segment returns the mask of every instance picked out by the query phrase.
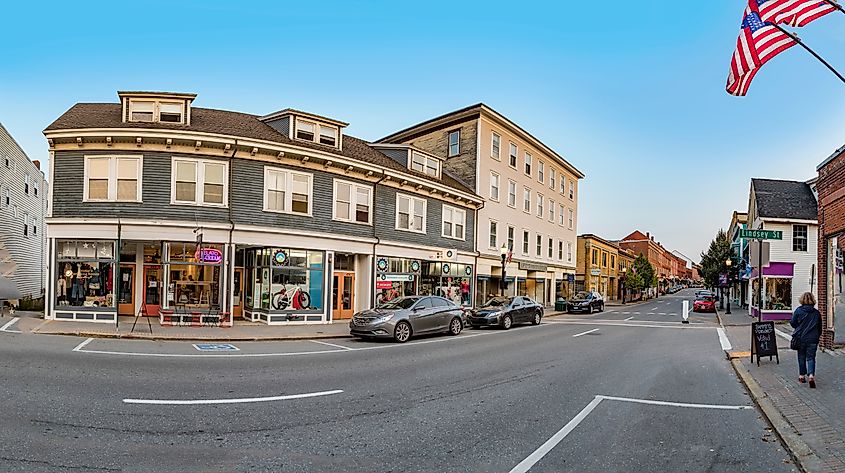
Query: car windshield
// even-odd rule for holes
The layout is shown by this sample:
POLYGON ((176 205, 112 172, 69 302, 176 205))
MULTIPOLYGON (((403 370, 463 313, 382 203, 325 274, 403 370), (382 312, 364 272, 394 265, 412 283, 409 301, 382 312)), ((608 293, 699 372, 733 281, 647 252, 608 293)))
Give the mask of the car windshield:
POLYGON ((379 309, 396 310, 407 309, 414 305, 419 299, 419 297, 404 297, 390 301, 378 306, 379 309))
POLYGON ((576 294, 574 298, 577 299, 589 299, 590 297, 590 293, 588 292, 582 292, 584 291, 576 293, 576 294))
POLYGON ((486 302, 483 307, 502 307, 509 306, 513 300, 513 298, 499 297, 494 297, 486 302))

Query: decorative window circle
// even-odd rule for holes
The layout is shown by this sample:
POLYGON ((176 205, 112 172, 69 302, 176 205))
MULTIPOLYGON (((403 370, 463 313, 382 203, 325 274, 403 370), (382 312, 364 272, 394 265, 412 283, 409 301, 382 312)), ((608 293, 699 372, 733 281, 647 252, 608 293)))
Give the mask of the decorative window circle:
POLYGON ((386 258, 379 258, 377 261, 377 268, 378 270, 383 272, 387 270, 388 268, 388 262, 386 258))
POLYGON ((274 262, 278 265, 283 265, 287 262, 288 258, 287 254, 284 250, 280 250, 275 252, 273 258, 274 262))
POLYGON ((470 266, 466 266, 465 269, 465 273, 467 276, 471 276, 473 271, 472 267, 470 266))
POLYGON ((444 263, 442 266, 442 270, 443 274, 449 274, 451 269, 450 265, 448 263, 444 263))
POLYGON ((419 272, 420 270, 420 262, 415 260, 410 263, 410 267, 412 272, 419 272))

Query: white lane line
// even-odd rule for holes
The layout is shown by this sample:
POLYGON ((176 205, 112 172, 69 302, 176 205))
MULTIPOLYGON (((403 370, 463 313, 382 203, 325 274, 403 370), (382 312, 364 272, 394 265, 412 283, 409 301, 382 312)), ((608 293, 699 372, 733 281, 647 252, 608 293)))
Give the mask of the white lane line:
POLYGON ((15 317, 1 327, 0 326, 0 331, 7 332, 18 332, 16 331, 9 331, 8 329, 18 321, 20 319, 17 317, 15 317))
POLYGON ((76 346, 72 351, 76 352, 81 351, 86 346, 94 340, 94 338, 88 338, 76 346))
POLYGON ((537 449, 512 469, 509 473, 525 473, 529 471, 531 467, 540 460, 554 448, 586 418, 602 401, 602 397, 597 396, 569 422, 537 449))
POLYGON ((593 321, 548 321, 545 323, 565 325, 590 325, 630 327, 655 328, 682 329, 697 329, 712 330, 717 327, 703 327, 691 326, 688 324, 682 324, 679 322, 672 322, 673 325, 665 324, 667 325, 659 325, 652 323, 622 323, 623 321, 617 323, 593 321))
POLYGON ((721 346, 722 349, 726 351, 732 349, 732 345, 726 335, 725 329, 720 327, 717 330, 718 335, 721 346))
POLYGON ((343 349, 352 351, 354 349, 349 347, 348 347, 337 344, 315 340, 308 340, 311 341, 311 342, 327 346, 330 346, 343 349))
POLYGON ((779 336, 780 336, 785 339, 790 340, 792 339, 792 336, 789 334, 778 329, 775 329, 776 334, 779 336))
POLYGON ((325 396, 343 393, 341 389, 328 391, 290 395, 286 395, 267 397, 243 398, 229 399, 211 399, 189 400, 168 400, 146 399, 123 399, 123 402, 129 404, 166 405, 199 405, 222 404, 235 404, 265 402, 298 399, 325 396))
POLYGON ((625 321, 629 321, 635 318, 633 317, 635 316, 630 316, 632 317, 629 317, 623 320, 625 321))
POLYGON ((596 332, 600 329, 597 328, 592 330, 591 330, 574 335, 573 334, 573 338, 579 337, 585 335, 596 332))
POLYGON ((653 405, 664 406, 687 408, 709 409, 720 410, 749 410, 754 408, 752 406, 740 405, 720 405, 708 404, 686 403, 631 398, 608 396, 597 396, 604 400, 609 400, 633 403, 653 405))

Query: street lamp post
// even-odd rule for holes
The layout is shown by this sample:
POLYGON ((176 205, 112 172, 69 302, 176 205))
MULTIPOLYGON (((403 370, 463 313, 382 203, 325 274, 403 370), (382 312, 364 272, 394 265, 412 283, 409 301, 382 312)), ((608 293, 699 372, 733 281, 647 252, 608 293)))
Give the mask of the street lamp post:
POLYGON ((506 245, 503 245, 500 250, 501 255, 502 275, 502 280, 500 286, 500 296, 504 296, 504 294, 506 283, 506 261, 508 249, 506 245))
POLYGON ((625 283, 626 285, 626 279, 627 267, 623 267, 622 270, 623 275, 622 278, 621 290, 622 294, 622 303, 624 306, 625 302, 626 288, 625 283))
POLYGON ((728 294, 727 295, 727 307, 726 314, 729 315, 731 314, 731 279, 730 272, 732 263, 732 259, 730 258, 725 261, 727 269, 728 294))

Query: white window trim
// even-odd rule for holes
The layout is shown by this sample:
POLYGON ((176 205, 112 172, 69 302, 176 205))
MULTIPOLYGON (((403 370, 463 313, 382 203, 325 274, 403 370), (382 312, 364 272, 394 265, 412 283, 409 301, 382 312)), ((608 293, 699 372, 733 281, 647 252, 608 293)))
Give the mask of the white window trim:
POLYGON ((558 172, 554 168, 550 166, 549 169, 549 188, 553 190, 554 191, 556 185, 558 172))
POLYGON ((186 124, 186 105, 185 101, 175 100, 136 99, 129 99, 127 121, 133 123, 153 123, 176 124, 186 124), (161 103, 174 104, 178 104, 180 107, 180 122, 163 122, 160 120, 161 114, 161 103), (132 115, 134 111, 134 105, 138 103, 153 103, 153 116, 150 122, 138 120, 133 120, 132 115))
POLYGON ((521 253, 525 256, 529 256, 532 242, 531 241, 531 232, 527 229, 523 229, 522 237, 523 237, 521 249, 521 253), (529 251, 524 251, 527 249, 529 251))
POLYGON ((533 206, 531 189, 527 187, 523 187, 523 203, 522 208, 523 212, 527 214, 531 214, 531 210, 533 206), (525 191, 527 190, 529 195, 528 196, 527 202, 529 203, 528 208, 527 210, 525 207, 525 191))
MULTIPOLYGON (((311 217, 313 208, 314 197, 313 190, 313 175, 309 173, 301 172, 288 169, 269 166, 265 166, 264 171, 263 194, 263 211, 271 213, 297 215, 311 217), (277 210, 269 209, 268 202, 268 196, 269 190, 267 186, 267 180, 270 172, 285 173, 285 200, 284 205, 286 210, 277 210), (294 175, 303 176, 308 178, 308 209, 307 213, 296 212, 292 211, 292 204, 293 200, 292 196, 293 178, 294 175)), ((334 199, 333 201, 333 219, 334 217, 334 199)), ((372 210, 370 219, 372 219, 372 210)))
POLYGON ((453 157, 461 154, 461 129, 455 129, 447 132, 447 157, 453 157), (451 152, 452 145, 451 140, 451 136, 456 133, 458 137, 457 144, 457 148, 458 148, 456 153, 451 152))
POLYGON ((526 151, 524 154, 523 169, 523 173, 527 176, 532 177, 533 168, 534 164, 532 155, 526 151))
POLYGON ((574 181, 570 179, 569 182, 569 196, 570 200, 574 200, 575 196, 574 185, 574 181))
MULTIPOLYGON (((334 179, 333 183, 332 220, 361 225, 372 226, 374 207, 373 203, 374 199, 374 187, 340 179, 334 179), (337 216, 337 207, 338 185, 341 184, 350 185, 350 206, 349 219, 344 219, 337 216), (369 189, 369 198, 368 205, 369 209, 368 216, 368 222, 359 222, 352 216, 356 214, 357 196, 357 189, 369 189)), ((311 184, 309 203, 309 215, 310 217, 313 198, 313 175, 310 180, 311 184)), ((265 207, 267 203, 267 190, 265 184, 265 207)), ((300 213, 290 212, 297 215, 305 215, 300 213)), ((306 173, 297 173, 301 175, 306 173)), ((289 208, 286 202, 286 207, 289 208)))
POLYGON ((225 161, 193 158, 189 158, 173 156, 171 163, 171 205, 201 207, 211 207, 224 208, 228 207, 229 182, 229 163, 225 161), (192 162, 196 164, 196 181, 195 196, 196 200, 193 202, 176 200, 176 192, 177 162, 192 162), (206 163, 223 165, 223 203, 221 204, 204 202, 204 168, 206 163))
POLYGON ((545 184, 545 178, 546 174, 545 163, 543 160, 538 160, 537 167, 537 179, 541 184, 545 184))
POLYGON ((569 220, 568 221, 568 227, 570 230, 574 228, 574 221, 575 219, 574 212, 571 208, 568 211, 569 220))
POLYGON ((438 159, 424 154, 416 151, 411 151, 410 159, 408 161, 408 169, 417 172, 433 177, 440 178, 442 169, 442 162, 438 159), (423 164, 423 170, 418 170, 413 168, 413 161, 416 154, 421 157, 425 160, 423 164), (429 169, 429 165, 430 161, 436 163, 436 170, 435 174, 430 174, 427 170, 429 169))
POLYGON ((496 172, 491 171, 490 173, 489 192, 489 196, 490 200, 495 202, 499 202, 501 197, 501 186, 502 180, 500 174, 496 172), (497 191, 497 195, 493 198, 493 180, 494 176, 498 180, 497 191))
POLYGON ((537 192, 537 205, 536 203, 537 211, 536 216, 541 219, 545 219, 545 198, 543 194, 537 192))
POLYGON ((498 242, 499 234, 500 230, 500 226, 498 221, 490 218, 488 225, 488 232, 487 237, 488 235, 487 241, 489 249, 499 249, 498 242), (490 230, 493 224, 497 225, 496 226, 496 240, 495 245, 490 245, 490 237, 492 236, 490 230))
MULTIPOLYGON (((443 211, 441 211, 441 236, 445 238, 462 241, 466 241, 466 210, 456 207, 444 204, 443 205, 443 211), (463 229, 463 234, 460 238, 452 235, 447 235, 445 232, 445 209, 449 208, 452 211, 453 217, 457 214, 462 214, 461 224, 463 229)), ((457 222, 451 221, 453 230, 454 232, 455 223, 457 222)))
POLYGON ((559 214, 558 218, 559 226, 564 227, 565 227, 566 223, 565 207, 564 204, 559 204, 559 214))
POLYGON ((549 221, 553 223, 554 223, 555 219, 556 209, 556 205, 555 201, 550 199, 549 202, 549 221))
POLYGON ((508 166, 516 170, 517 169, 519 164, 518 162, 519 146, 512 142, 509 142, 508 157, 508 166), (511 150, 511 146, 513 146, 515 151, 515 155, 510 153, 511 150), (512 155, 514 158, 514 164, 512 165, 510 164, 511 158, 512 155))
POLYGON ((395 229, 400 231, 425 234, 427 229, 427 199, 406 194, 396 193, 395 224, 395 229), (413 201, 415 200, 423 202, 423 213, 422 217, 423 223, 423 228, 420 230, 412 229, 410 228, 406 229, 399 227, 399 201, 401 197, 411 199, 411 203, 409 205, 409 228, 410 226, 410 222, 413 221, 413 201))
POLYGON ((501 135, 495 132, 491 132, 491 157, 497 161, 501 161, 501 148, 502 142, 501 135), (495 147, 494 144, 496 140, 496 137, 498 137, 499 145, 497 154, 494 154, 495 147))
POLYGON ((143 155, 84 155, 83 184, 83 202, 119 202, 142 203, 143 161, 143 155), (136 159, 138 168, 136 192, 136 199, 132 200, 117 200, 117 162, 119 158, 130 159, 136 159), (107 199, 93 199, 89 198, 89 161, 92 159, 109 159, 109 169, 107 199))
POLYGON ((293 138, 299 141, 316 143, 324 146, 336 148, 340 147, 341 136, 339 127, 322 122, 295 117, 293 125, 293 138), (311 140, 297 137, 298 125, 300 123, 306 123, 314 126, 314 138, 311 140), (325 144, 320 142, 321 126, 335 130, 336 133, 334 145, 325 144))
POLYGON ((507 203, 508 206, 512 208, 516 208, 517 196, 517 191, 518 187, 516 181, 510 180, 509 178, 508 183, 508 199, 510 198, 510 193, 511 183, 513 186, 514 194, 514 201, 512 206, 509 201, 507 203))
POLYGON ((534 244, 535 248, 535 257, 538 258, 542 258, 543 256, 543 238, 542 234, 537 233, 535 236, 534 244), (539 240, 539 246, 537 244, 537 243, 538 238, 539 240), (537 251, 538 247, 540 251, 537 251))

